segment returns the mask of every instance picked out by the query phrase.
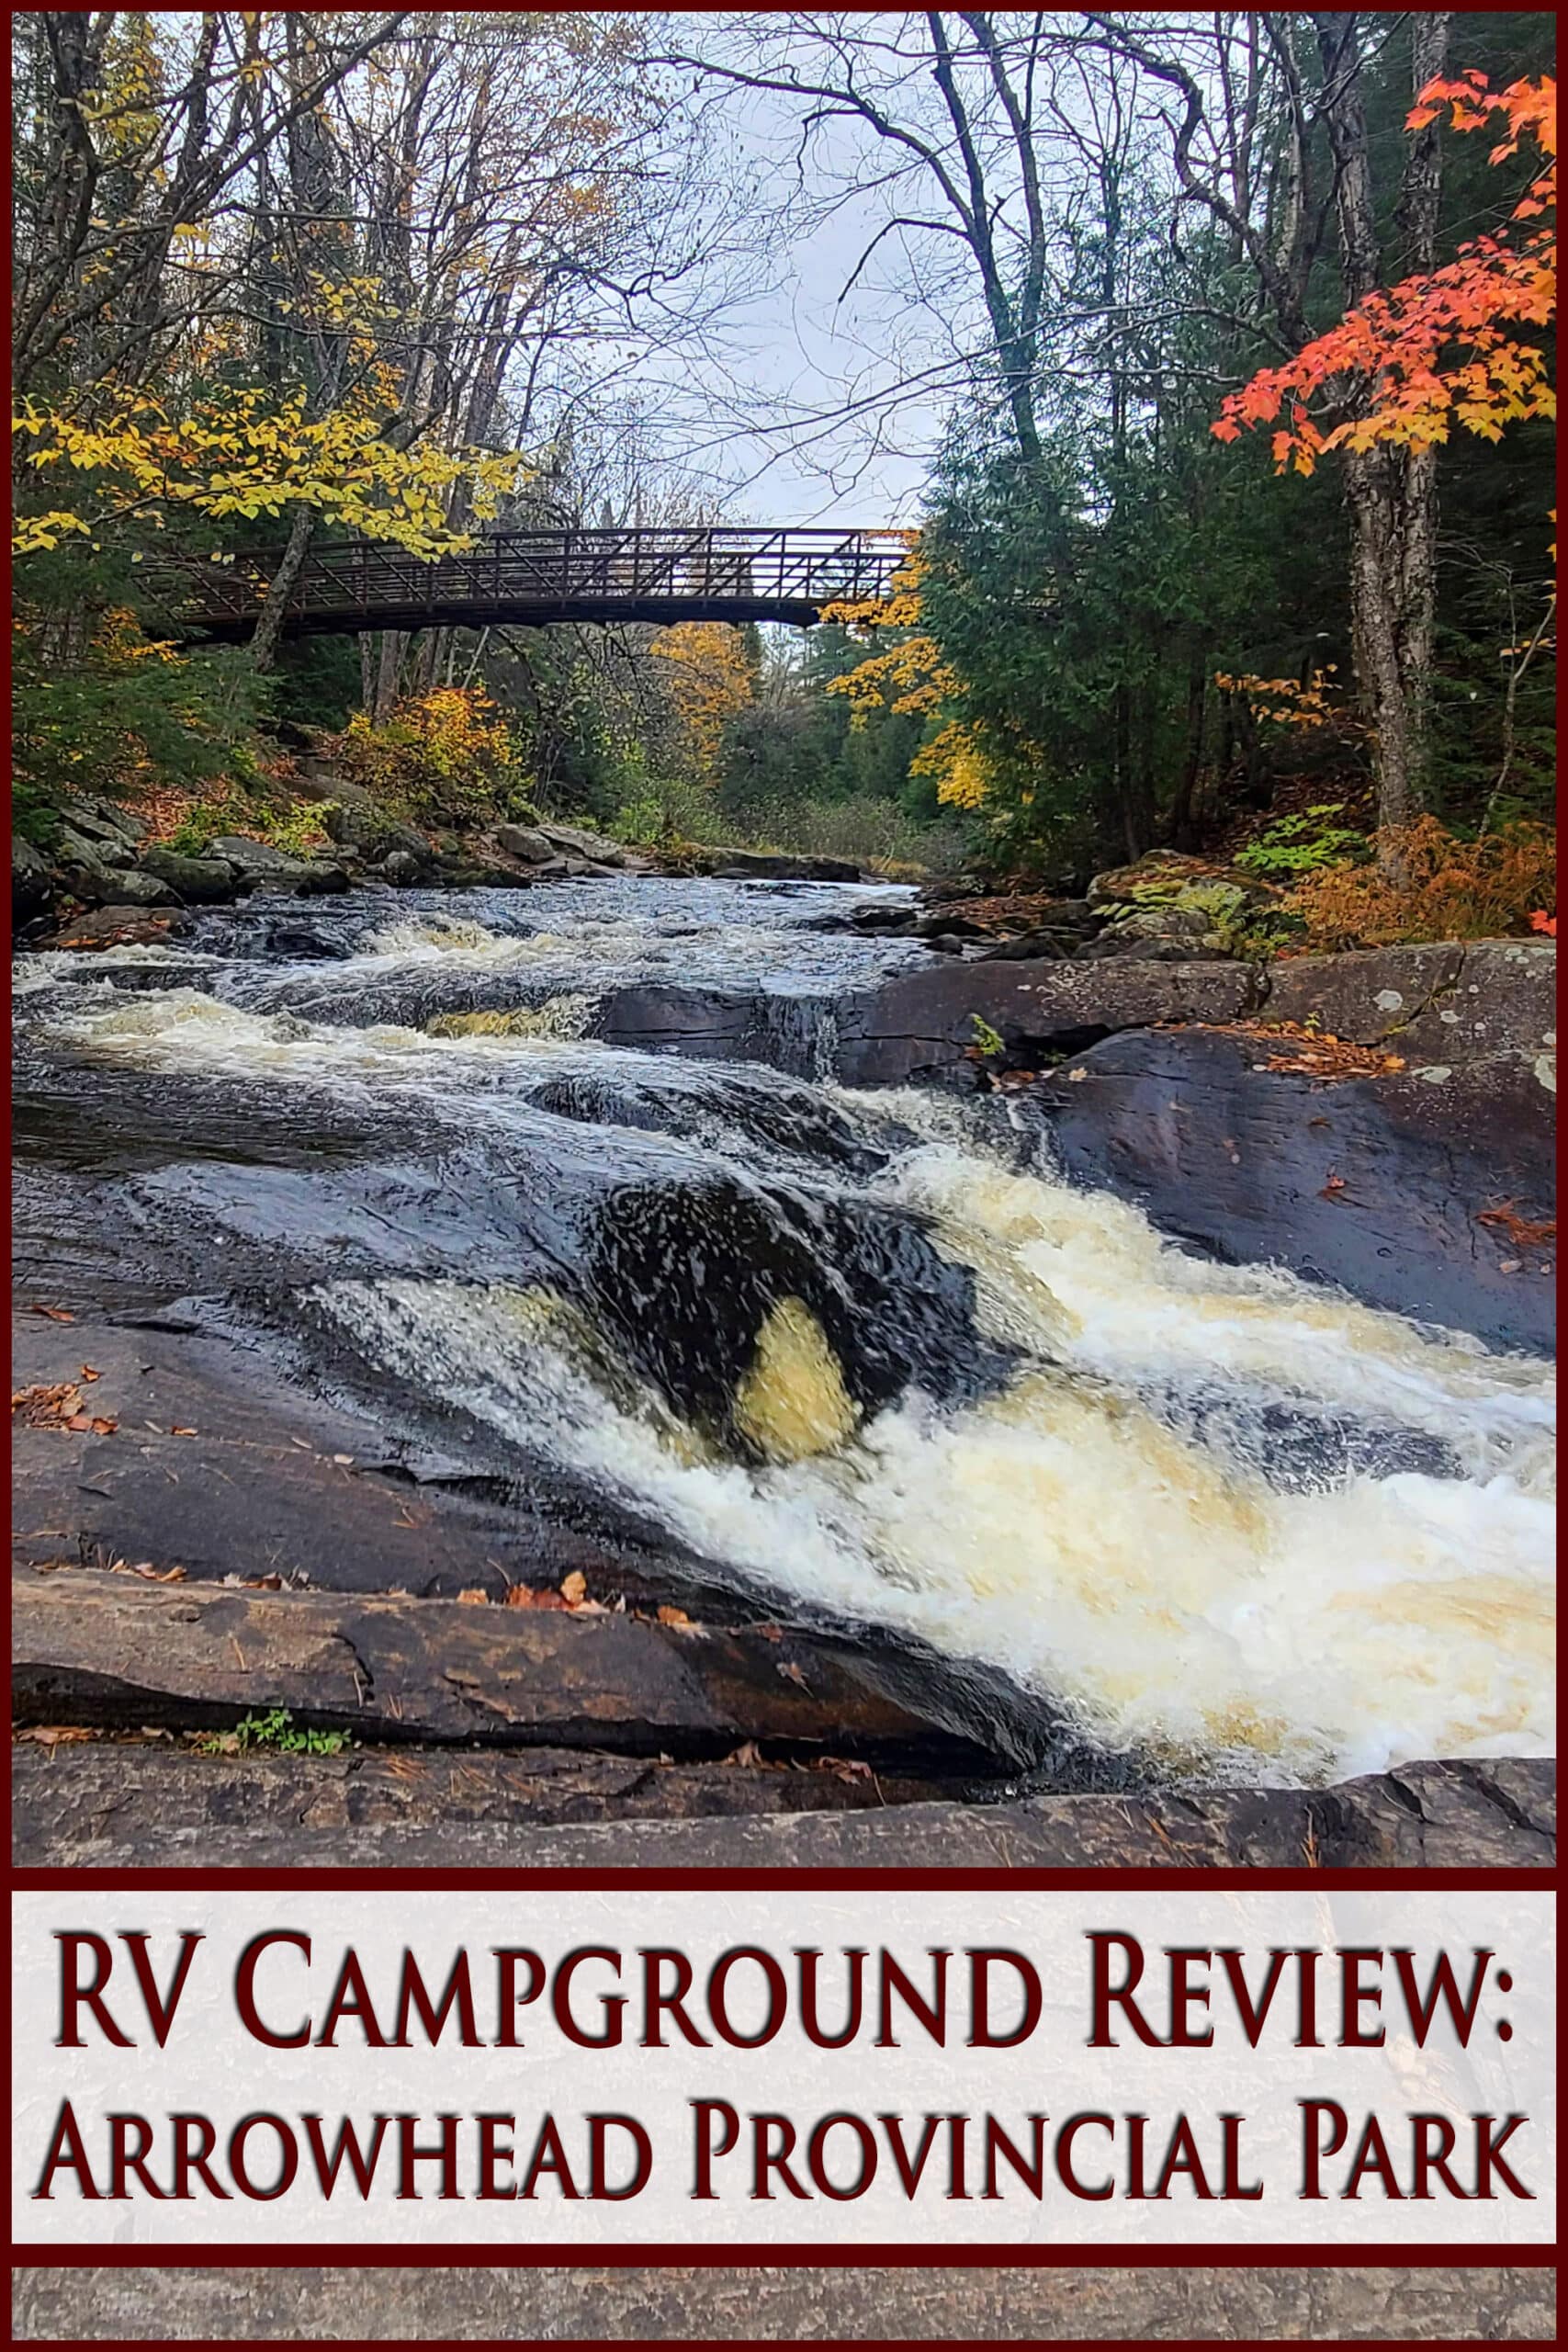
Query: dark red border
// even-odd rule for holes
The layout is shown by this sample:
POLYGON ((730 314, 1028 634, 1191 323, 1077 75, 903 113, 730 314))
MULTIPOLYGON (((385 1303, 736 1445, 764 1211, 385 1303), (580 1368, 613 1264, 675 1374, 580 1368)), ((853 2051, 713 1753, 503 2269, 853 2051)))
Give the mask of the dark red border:
MULTIPOLYGON (((583 2252, 581 2247, 445 2247, 437 2251, 319 2245, 294 2246, 257 2248, 11 2247, 13 2268, 386 2267, 734 2268, 1547 2268, 1555 2267, 1556 2249, 1455 2244, 1438 2249, 1395 2246, 1117 2249, 1014 2246, 953 2248, 933 2260, 924 2247, 859 2247, 852 2249, 626 2247, 583 2252)), ((656 1891, 832 1890, 873 1884, 893 1890, 1133 1892, 1180 1887, 1194 1892, 1355 1890, 1382 1883, 1413 1890, 1557 1890, 1557 1871, 1206 1870, 1172 1867, 1135 1871, 1031 1871, 911 1870, 780 1871, 545 1870, 534 1872, 370 1870, 251 1872, 106 1870, 66 1872, 12 1869, 6 1860, 11 1892, 67 1892, 118 1888, 203 1894, 326 1889, 516 1891, 593 1886, 656 1891)), ((0 632, 0 684, 8 695, 11 650, 9 630, 0 632)), ((1568 458, 1559 449, 1559 506, 1568 487, 1568 458)), ((8 1746, 0 1768, 9 1814, 11 1760, 8 1746)), ((9 164, 9 114, 0 125, 0 154, 9 164)), ((9 1973, 0 1992, 5 2022, 10 2023, 9 1973)), ((11 2167, 8 2137, 0 2162, 8 2191, 11 2167)), ((9 254, 0 252, 0 276, 9 288, 9 254)), ((1568 1987, 1560 1978, 1560 2014, 1568 2014, 1568 1987)), ((9 413, 0 419, 0 438, 9 449, 9 413)), ((0 1600, 0 1613, 9 1626, 9 1590, 0 1600)), ((63 2345, 79 2339, 36 2338, 37 2343, 63 2345)), ((0 1080, 9 1106, 9 1071, 0 1080)), ((6 2081, 10 2088, 9 2033, 6 2081)))

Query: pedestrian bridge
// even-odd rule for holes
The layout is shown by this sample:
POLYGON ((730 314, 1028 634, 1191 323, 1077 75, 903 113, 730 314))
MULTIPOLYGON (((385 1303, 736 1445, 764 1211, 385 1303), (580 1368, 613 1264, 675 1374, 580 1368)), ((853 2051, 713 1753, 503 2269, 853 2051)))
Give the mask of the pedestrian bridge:
MULTIPOLYGON (((314 539, 287 602, 284 638, 440 627, 538 626, 565 622, 774 621, 810 626, 831 602, 884 597, 907 550, 907 536, 890 529, 704 527, 509 530, 485 536, 466 550, 426 562, 387 542, 314 539)), ((281 550, 239 550, 218 560, 160 558, 154 576, 180 639, 244 642, 257 622, 281 550)))

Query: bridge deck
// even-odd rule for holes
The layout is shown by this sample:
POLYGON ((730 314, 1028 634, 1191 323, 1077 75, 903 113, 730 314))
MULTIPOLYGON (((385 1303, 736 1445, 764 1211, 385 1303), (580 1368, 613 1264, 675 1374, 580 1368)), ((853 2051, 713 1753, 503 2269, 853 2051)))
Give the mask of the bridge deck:
MULTIPOLYGON (((386 543, 323 539, 313 544, 288 604, 284 637, 450 626, 478 628, 492 623, 529 626, 571 621, 774 620, 810 625, 831 602, 885 596, 906 550, 903 537, 891 531, 718 527, 510 531, 485 537, 469 550, 426 562, 386 543)), ((165 559, 154 575, 180 636, 237 642, 249 637, 259 616, 278 550, 241 550, 220 561, 165 559)))

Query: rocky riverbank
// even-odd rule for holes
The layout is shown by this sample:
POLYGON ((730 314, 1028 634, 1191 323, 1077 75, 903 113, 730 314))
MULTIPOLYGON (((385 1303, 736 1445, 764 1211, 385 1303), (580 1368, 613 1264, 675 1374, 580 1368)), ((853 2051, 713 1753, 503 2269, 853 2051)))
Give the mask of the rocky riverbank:
POLYGON ((847 861, 747 850, 687 848, 669 858, 632 849, 592 829, 543 818, 527 824, 502 821, 457 832, 430 831, 388 815, 367 793, 340 777, 306 769, 299 783, 308 799, 318 801, 327 845, 297 851, 240 832, 217 835, 194 853, 155 837, 146 815, 98 795, 73 800, 53 831, 47 852, 18 835, 12 836, 12 912, 14 924, 53 917, 60 939, 122 934, 142 914, 234 902, 259 893, 313 898, 365 887, 520 889, 563 880, 664 872, 710 875, 719 879, 854 882, 871 877, 847 861))

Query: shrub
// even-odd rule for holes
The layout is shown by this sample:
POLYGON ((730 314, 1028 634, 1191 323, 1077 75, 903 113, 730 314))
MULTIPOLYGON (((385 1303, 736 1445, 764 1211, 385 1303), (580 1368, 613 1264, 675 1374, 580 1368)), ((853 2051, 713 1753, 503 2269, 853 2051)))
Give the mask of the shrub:
POLYGON ((1410 944, 1442 939, 1474 939, 1523 932, 1530 927, 1532 913, 1555 903, 1555 840, 1551 829, 1535 823, 1516 824, 1469 842, 1450 832, 1433 817, 1424 817, 1409 827, 1381 836, 1379 866, 1335 866, 1309 876, 1288 895, 1285 905, 1303 922, 1312 946, 1410 944))
POLYGON ((684 842, 711 844, 724 842, 730 831, 717 811, 712 791, 683 779, 641 776, 609 824, 608 831, 614 838, 629 845, 654 846, 684 842))
POLYGON ((1277 820, 1235 854, 1235 863, 1240 868, 1273 882, 1291 883, 1320 869, 1361 862, 1371 854, 1371 843, 1361 831, 1326 821, 1343 815, 1343 803, 1319 804, 1277 820))
POLYGON ((523 784, 519 752, 509 726, 479 688, 441 687, 404 703, 379 727, 359 712, 329 745, 333 757, 351 781, 373 794, 380 807, 407 814, 420 823, 466 822, 486 818, 513 805, 523 784))

